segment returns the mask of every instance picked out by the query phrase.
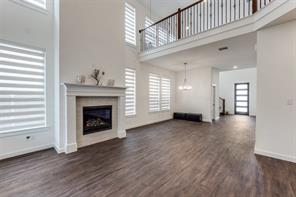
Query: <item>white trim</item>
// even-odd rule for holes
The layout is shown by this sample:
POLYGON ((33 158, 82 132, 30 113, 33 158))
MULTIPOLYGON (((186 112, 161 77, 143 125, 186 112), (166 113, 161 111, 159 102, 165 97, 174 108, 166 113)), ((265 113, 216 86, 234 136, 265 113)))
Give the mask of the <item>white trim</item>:
POLYGON ((45 5, 46 7, 44 8, 37 6, 23 0, 9 0, 17 4, 30 9, 38 12, 42 14, 48 14, 48 11, 47 2, 46 0, 46 5, 45 5))
POLYGON ((255 154, 264 156, 273 158, 282 160, 291 162, 296 163, 296 158, 295 156, 285 155, 281 154, 268 151, 260 149, 255 148, 254 152, 255 154))
POLYGON ((65 148, 64 149, 66 154, 73 153, 71 152, 76 152, 77 150, 77 146, 78 148, 77 143, 72 143, 70 144, 66 144, 65 148))
POLYGON ((0 138, 4 138, 14 136, 24 135, 32 133, 37 133, 48 132, 50 129, 50 127, 39 127, 41 128, 36 128, 21 130, 15 131, 4 133, 0 133, 0 138))
MULTIPOLYGON (((78 145, 77 147, 76 124, 76 97, 84 96, 89 97, 117 97, 117 107, 118 105, 117 115, 118 119, 116 135, 114 138, 118 137, 122 138, 126 136, 125 131, 125 114, 124 116, 125 108, 125 93, 126 87, 111 87, 91 85, 87 85, 67 83, 61 83, 61 91, 63 95, 61 106, 62 111, 60 132, 60 136, 63 134, 65 138, 63 143, 62 141, 60 146, 64 146, 64 150, 66 154, 71 153, 77 151, 78 145)), ((59 151, 59 148, 56 149, 59 151)))
POLYGON ((173 120, 173 119, 171 116, 170 118, 166 118, 161 120, 153 121, 149 121, 151 122, 137 124, 133 126, 126 128, 128 130, 134 129, 140 127, 147 126, 148 125, 160 123, 166 121, 173 120))
POLYGON ((137 45, 135 44, 133 44, 129 42, 125 41, 125 46, 130 47, 133 49, 137 50, 137 45))
POLYGON ((231 38, 253 32, 255 32, 260 29, 271 23, 276 19, 291 11, 296 8, 295 0, 277 0, 272 2, 263 9, 254 14, 233 22, 216 27, 206 31, 165 45, 143 52, 139 53, 139 61, 143 62, 159 57, 166 55, 201 46, 222 40, 231 38))
POLYGON ((119 132, 118 134, 118 138, 123 139, 121 138, 126 138, 126 131, 122 132, 119 132))
POLYGON ((53 147, 58 154, 63 153, 64 153, 64 148, 63 147, 59 147, 59 146, 55 144, 54 147, 53 147))
POLYGON ((8 158, 17 156, 29 153, 38 151, 48 149, 53 147, 53 145, 51 144, 46 144, 48 145, 37 146, 29 148, 19 151, 12 152, 0 155, 0 160, 8 158))

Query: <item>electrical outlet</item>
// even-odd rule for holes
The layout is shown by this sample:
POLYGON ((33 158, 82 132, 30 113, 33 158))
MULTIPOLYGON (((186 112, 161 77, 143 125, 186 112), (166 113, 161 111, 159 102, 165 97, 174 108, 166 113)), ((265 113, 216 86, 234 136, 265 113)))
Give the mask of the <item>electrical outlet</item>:
POLYGON ((30 141, 34 139, 33 136, 27 136, 25 137, 26 141, 30 141))

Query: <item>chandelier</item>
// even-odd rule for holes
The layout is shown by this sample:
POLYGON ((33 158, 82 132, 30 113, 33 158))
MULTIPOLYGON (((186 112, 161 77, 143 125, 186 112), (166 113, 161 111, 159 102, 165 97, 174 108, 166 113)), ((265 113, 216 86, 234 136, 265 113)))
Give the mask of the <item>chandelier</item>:
POLYGON ((185 75, 183 83, 183 85, 179 86, 179 90, 185 90, 183 91, 190 90, 192 89, 192 86, 188 85, 187 82, 187 64, 185 61, 184 66, 184 71, 185 75))

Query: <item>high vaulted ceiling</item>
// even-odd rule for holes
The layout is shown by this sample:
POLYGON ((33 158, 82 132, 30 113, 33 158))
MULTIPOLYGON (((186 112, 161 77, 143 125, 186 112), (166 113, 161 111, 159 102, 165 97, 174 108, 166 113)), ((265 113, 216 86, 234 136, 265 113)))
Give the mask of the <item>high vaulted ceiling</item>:
POLYGON ((149 10, 150 10, 150 1, 151 3, 151 7, 152 13, 156 15, 155 18, 159 18, 159 19, 167 16, 177 11, 179 7, 180 8, 183 8, 197 1, 198 0, 138 0, 141 4, 149 10))

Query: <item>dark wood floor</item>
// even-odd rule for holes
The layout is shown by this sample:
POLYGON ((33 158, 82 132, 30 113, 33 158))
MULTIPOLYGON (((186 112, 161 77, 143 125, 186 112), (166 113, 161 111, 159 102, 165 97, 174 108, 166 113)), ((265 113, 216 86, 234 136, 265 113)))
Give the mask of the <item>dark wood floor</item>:
POLYGON ((149 197, 154 196, 162 197, 171 196, 198 197, 217 196, 226 197, 263 196, 270 197, 274 196, 285 197, 296 196, 296 164, 254 155, 253 151, 254 143, 254 131, 255 119, 243 116, 226 116, 214 124, 198 123, 174 120, 128 131, 128 138, 122 140, 116 139, 80 149, 78 152, 68 155, 58 155, 52 150, 47 150, 11 159, 0 161, 0 196, 42 197, 51 196, 57 197, 70 196, 81 197, 100 196, 145 196, 149 197))

